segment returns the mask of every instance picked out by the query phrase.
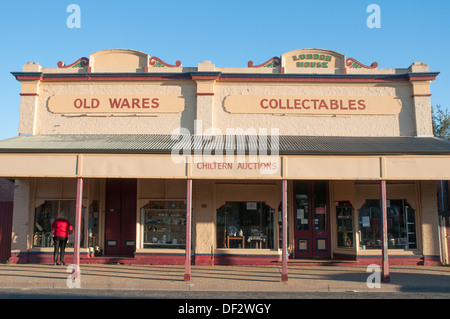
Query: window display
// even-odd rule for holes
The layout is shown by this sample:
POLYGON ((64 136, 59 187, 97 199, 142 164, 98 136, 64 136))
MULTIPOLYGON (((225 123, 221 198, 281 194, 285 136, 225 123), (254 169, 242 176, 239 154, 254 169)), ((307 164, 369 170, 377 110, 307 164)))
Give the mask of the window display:
POLYGON ((338 206, 336 206, 337 233, 337 246, 340 247, 350 248, 354 247, 353 244, 354 233, 353 230, 353 208, 350 202, 339 202, 338 206))
MULTIPOLYGON (((388 239, 388 249, 417 249, 416 234, 416 218, 415 210, 408 204, 406 200, 387 200, 387 217, 388 239)), ((360 249, 381 249, 382 243, 381 239, 382 233, 381 209, 379 200, 367 200, 364 206, 358 212, 359 217, 360 249)))
POLYGON ((217 210, 217 248, 229 248, 248 249, 246 248, 260 249, 265 248, 272 249, 274 245, 274 227, 278 224, 275 219, 275 211, 263 203, 259 202, 229 202, 217 210))
MULTIPOLYGON (((75 226, 75 222, 76 204, 75 200, 53 200, 49 201, 46 201, 41 205, 35 209, 35 217, 33 241, 33 247, 51 247, 53 246, 51 230, 51 225, 56 218, 64 211, 66 213, 67 219, 74 228, 75 226)), ((73 234, 69 236, 67 247, 73 247, 74 241, 73 234)), ((80 246, 84 248, 84 231, 81 231, 80 236, 80 246)), ((82 215, 81 230, 85 229, 84 224, 85 208, 83 207, 82 215)))
POLYGON ((89 208, 88 225, 88 247, 90 247, 94 248, 95 252, 99 252, 99 238, 98 234, 99 226, 99 202, 97 201, 93 201, 89 208))
POLYGON ((305 231, 309 230, 309 217, 310 219, 309 212, 308 187, 308 183, 301 182, 303 183, 297 183, 296 188, 296 193, 295 197, 296 201, 296 210, 295 215, 297 220, 296 223, 296 230, 301 231, 305 231))
POLYGON ((186 204, 182 201, 151 201, 141 208, 142 241, 142 248, 185 248, 186 240, 186 204))

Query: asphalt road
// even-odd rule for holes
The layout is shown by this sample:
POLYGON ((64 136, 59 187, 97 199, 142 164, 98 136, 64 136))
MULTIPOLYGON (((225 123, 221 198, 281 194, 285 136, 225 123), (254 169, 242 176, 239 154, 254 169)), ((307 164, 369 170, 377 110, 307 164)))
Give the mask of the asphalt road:
POLYGON ((98 316, 105 317, 109 315, 116 317, 125 313, 129 315, 135 312, 149 317, 156 313, 157 317, 174 318, 265 318, 290 317, 294 314, 319 313, 321 317, 334 317, 342 315, 342 309, 349 313, 354 311, 382 315, 388 313, 390 317, 401 316, 416 316, 418 308, 431 309, 436 306, 436 301, 440 300, 444 302, 441 306, 445 307, 450 293, 436 292, 363 292, 354 291, 340 292, 256 292, 250 293, 243 291, 238 292, 222 291, 185 291, 110 289, 53 289, 5 288, 0 290, 0 305, 5 309, 13 309, 24 315, 28 312, 32 315, 36 315, 36 309, 41 309, 37 312, 50 315, 60 312, 58 309, 63 309, 66 316, 70 314, 85 316, 98 316))
POLYGON ((296 299, 388 299, 450 299, 450 292, 429 291, 393 292, 372 292, 362 291, 334 292, 253 292, 250 294, 244 291, 238 291, 234 292, 226 291, 177 291, 155 290, 107 289, 41 289, 19 288, 6 288, 0 290, 0 300, 11 299, 116 299, 152 299, 159 300, 163 299, 176 300, 197 300, 201 299, 227 300, 239 299, 248 300, 258 300, 262 301, 266 300, 293 301, 296 299))

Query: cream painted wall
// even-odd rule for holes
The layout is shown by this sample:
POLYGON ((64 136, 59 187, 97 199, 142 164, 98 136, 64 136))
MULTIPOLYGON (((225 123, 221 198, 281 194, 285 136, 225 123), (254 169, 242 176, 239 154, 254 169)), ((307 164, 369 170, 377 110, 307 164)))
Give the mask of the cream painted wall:
POLYGON ((34 219, 31 216, 31 200, 30 196, 31 184, 31 179, 19 179, 15 181, 14 190, 15 188, 14 195, 13 222, 12 234, 11 249, 12 253, 19 253, 27 250, 28 246, 28 242, 32 240, 32 237, 29 233, 30 224, 32 224, 34 219))
POLYGON ((206 180, 208 181, 200 180, 193 181, 193 237, 195 254, 209 254, 213 253, 216 246, 216 229, 215 225, 216 219, 215 215, 216 209, 214 206, 215 200, 215 192, 214 181, 206 180))
POLYGON ((438 219, 437 201, 436 197, 437 191, 437 181, 419 181, 419 189, 421 196, 421 224, 423 252, 424 256, 440 256, 439 240, 438 219))
MULTIPOLYGON (((194 81, 145 83, 91 83, 41 83, 38 101, 32 96, 22 96, 21 132, 35 134, 170 134, 176 129, 182 127, 194 134, 194 120, 202 120, 202 132, 212 127, 218 129, 225 134, 227 128, 239 129, 258 128, 278 128, 281 135, 336 136, 412 136, 416 134, 415 115, 411 86, 407 84, 389 85, 336 85, 332 84, 320 85, 291 84, 287 85, 271 84, 225 83, 216 82, 213 96, 196 96, 196 85, 194 81), (319 116, 290 114, 284 115, 258 114, 229 114, 224 108, 224 99, 232 94, 299 95, 355 96, 392 96, 401 98, 403 107, 399 115, 317 115, 319 116), (152 114, 147 116, 121 115, 112 116, 97 114, 88 115, 82 114, 53 114, 48 109, 48 99, 52 96, 62 94, 122 94, 165 94, 182 95, 185 100, 185 109, 182 113, 172 114, 152 114)), ((428 120, 426 111, 421 107, 421 121, 428 120)), ((421 134, 427 134, 426 126, 420 130, 421 134)))

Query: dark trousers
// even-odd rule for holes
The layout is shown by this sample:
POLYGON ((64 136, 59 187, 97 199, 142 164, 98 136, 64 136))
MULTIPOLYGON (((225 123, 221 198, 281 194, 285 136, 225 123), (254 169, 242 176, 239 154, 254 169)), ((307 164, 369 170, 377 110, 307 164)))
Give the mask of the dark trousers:
POLYGON ((58 255, 58 251, 59 253, 60 262, 64 262, 64 257, 65 249, 68 239, 69 238, 63 237, 55 237, 53 238, 54 242, 54 262, 57 262, 58 255))

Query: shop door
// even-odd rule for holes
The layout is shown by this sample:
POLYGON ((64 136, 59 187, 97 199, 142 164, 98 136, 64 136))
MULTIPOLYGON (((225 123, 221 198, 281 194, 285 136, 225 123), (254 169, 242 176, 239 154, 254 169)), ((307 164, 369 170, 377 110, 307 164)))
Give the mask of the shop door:
POLYGON ((137 181, 134 179, 106 179, 105 209, 105 255, 110 255, 127 256, 131 255, 135 252, 136 232, 136 211, 137 181))
POLYGON ((13 210, 13 202, 0 202, 0 262, 4 262, 8 260, 11 256, 11 238, 12 232, 13 210))
POLYGON ((294 184, 295 203, 294 212, 294 228, 295 249, 294 258, 311 258, 326 259, 331 257, 330 242, 329 212, 328 197, 328 181, 299 181, 294 184))

